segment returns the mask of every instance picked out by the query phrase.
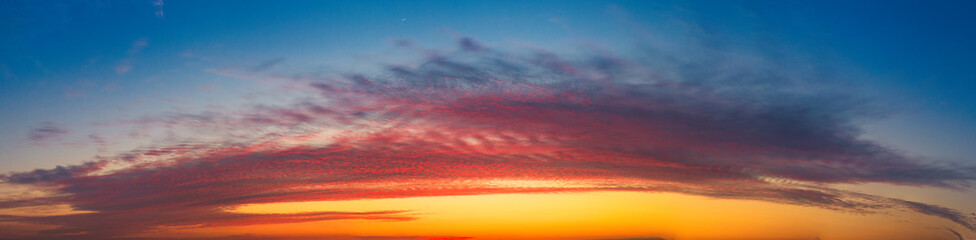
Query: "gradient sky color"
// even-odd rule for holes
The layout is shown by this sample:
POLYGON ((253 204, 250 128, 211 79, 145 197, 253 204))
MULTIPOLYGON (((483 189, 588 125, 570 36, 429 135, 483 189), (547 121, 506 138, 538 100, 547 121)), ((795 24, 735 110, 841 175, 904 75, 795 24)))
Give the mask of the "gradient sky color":
POLYGON ((0 6, 0 186, 0 239, 969 239, 976 238, 976 160, 972 156, 976 147, 975 60, 974 2, 728 1, 156 1, 4 1, 0 6))

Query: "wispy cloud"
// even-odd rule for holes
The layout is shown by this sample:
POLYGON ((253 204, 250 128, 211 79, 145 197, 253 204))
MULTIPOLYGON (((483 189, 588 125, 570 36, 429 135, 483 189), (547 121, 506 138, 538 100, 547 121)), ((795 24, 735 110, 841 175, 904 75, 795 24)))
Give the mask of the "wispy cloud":
POLYGON ((51 140, 60 138, 65 135, 70 134, 71 131, 63 127, 53 123, 49 122, 45 122, 38 127, 33 129, 29 132, 28 138, 33 142, 39 144, 44 144, 51 140))
MULTIPOLYGON (((276 58, 264 61, 252 66, 244 67, 237 66, 235 67, 209 68, 205 70, 207 71, 216 74, 229 77, 247 79, 257 78, 260 74, 273 68, 285 62, 285 58, 276 58)), ((261 77, 264 78, 275 78, 273 77, 261 77)))
MULTIPOLYGON (((976 231, 976 224, 971 217, 952 209, 948 208, 910 201, 898 200, 901 203, 918 212, 951 220, 971 230, 976 231)), ((958 236, 958 233, 950 229, 954 233, 958 236)))
MULTIPOLYGON (((346 73, 334 78, 293 78, 316 96, 285 107, 257 107, 241 113, 178 113, 148 117, 127 123, 207 130, 223 139, 209 143, 177 144, 145 148, 75 166, 6 174, 1 179, 6 183, 55 186, 59 194, 35 204, 61 203, 94 213, 41 217, 6 216, 7 221, 29 221, 61 226, 48 234, 79 233, 108 237, 168 226, 219 226, 344 219, 410 220, 401 212, 247 215, 222 211, 241 204, 428 196, 609 190, 626 191, 672 192, 732 199, 749 199, 858 212, 881 212, 891 208, 908 209, 954 221, 973 231, 972 218, 948 208, 828 188, 827 183, 890 183, 906 185, 959 188, 976 179, 976 168, 932 165, 859 137, 861 131, 855 122, 877 117, 871 102, 840 93, 812 90, 803 83, 782 80, 792 73, 776 64, 743 64, 733 58, 702 59, 655 54, 642 58, 628 58, 605 53, 582 56, 565 56, 541 50, 528 54, 503 53, 462 37, 454 55, 430 56, 410 66, 391 66, 381 73, 346 73)), ((249 72, 255 75, 277 64, 279 60, 258 65, 249 72)))
POLYGON ((115 70, 116 74, 121 75, 122 75, 132 70, 131 62, 132 61, 127 59, 120 62, 116 65, 115 70))
POLYGON ((132 64, 134 56, 139 54, 149 44, 148 39, 144 38, 140 38, 133 42, 127 52, 128 57, 118 62, 115 67, 115 71, 117 75, 122 75, 127 73, 132 70, 133 67, 132 64))
POLYGON ((153 2, 154 12, 157 17, 161 18, 165 16, 164 7, 164 1, 162 0, 154 0, 153 2))
POLYGON ((140 38, 133 42, 127 53, 130 55, 133 55, 141 53, 143 49, 147 46, 148 46, 148 39, 146 38, 140 38))
POLYGON ((105 212, 50 216, 0 216, 0 220, 24 222, 34 222, 46 224, 58 224, 66 227, 42 231, 49 236, 62 236, 68 238, 72 235, 83 234, 85 238, 100 237, 112 237, 128 233, 135 233, 157 227, 198 227, 231 226, 277 223, 354 219, 391 220, 398 221, 413 219, 402 212, 319 212, 284 214, 256 214, 234 213, 189 207, 178 210, 126 212, 105 212))
POLYGON ((252 67, 249 69, 253 72, 260 72, 271 68, 279 64, 284 62, 284 58, 276 58, 261 63, 257 65, 252 67))

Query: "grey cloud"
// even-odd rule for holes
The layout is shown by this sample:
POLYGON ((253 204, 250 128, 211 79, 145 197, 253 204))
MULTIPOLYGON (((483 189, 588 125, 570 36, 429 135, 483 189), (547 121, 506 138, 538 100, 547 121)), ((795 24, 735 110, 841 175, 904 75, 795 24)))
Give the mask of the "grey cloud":
POLYGON ((44 143, 47 141, 58 138, 71 133, 71 131, 63 127, 53 123, 49 122, 43 122, 40 127, 35 128, 30 131, 28 136, 30 140, 36 143, 44 143))

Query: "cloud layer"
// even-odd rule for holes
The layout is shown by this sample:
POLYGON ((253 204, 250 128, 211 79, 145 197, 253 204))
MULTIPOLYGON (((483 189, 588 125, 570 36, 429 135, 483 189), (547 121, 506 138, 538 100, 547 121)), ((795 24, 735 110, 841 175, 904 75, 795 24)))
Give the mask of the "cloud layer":
MULTIPOLYGON (((206 131, 222 137, 216 142, 182 143, 142 149, 77 165, 6 174, 0 177, 5 183, 41 186, 55 189, 56 194, 31 200, 0 200, 0 206, 11 207, 36 205, 67 204, 90 213, 38 217, 2 216, 0 221, 29 222, 58 225, 43 236, 117 237, 164 227, 200 227, 349 219, 410 220, 409 212, 338 212, 287 214, 238 214, 224 211, 240 204, 478 194, 589 191, 601 190, 673 192, 722 198, 750 199, 859 212, 881 212, 894 207, 939 216, 975 231, 972 217, 943 207, 828 188, 825 183, 877 183, 956 188, 967 187, 976 177, 976 168, 933 165, 904 156, 898 152, 863 139, 857 123, 877 116, 870 102, 836 92, 809 90, 809 80, 790 79, 791 71, 775 64, 746 64, 731 60, 707 60, 650 52, 637 59, 600 53, 569 57, 539 50, 529 54, 513 54, 488 48, 469 38, 462 38, 457 51, 446 54, 433 54, 410 65, 392 66, 379 73, 349 73, 334 77, 268 76, 288 82, 293 91, 317 95, 285 107, 260 106, 249 111, 169 114, 122 122, 142 126, 164 126, 206 131)), ((55 137, 64 131, 47 126, 33 132, 41 139, 55 137)), ((257 66, 248 77, 282 62, 278 59, 257 66)))

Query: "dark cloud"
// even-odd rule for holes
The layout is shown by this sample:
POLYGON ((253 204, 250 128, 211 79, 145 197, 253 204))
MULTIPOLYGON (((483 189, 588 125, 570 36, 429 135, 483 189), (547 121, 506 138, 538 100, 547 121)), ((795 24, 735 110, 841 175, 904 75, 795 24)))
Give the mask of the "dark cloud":
POLYGON ((332 79, 293 79, 319 95, 290 106, 260 106, 244 112, 171 113, 125 123, 183 128, 222 138, 217 141, 191 144, 181 143, 141 149, 81 165, 3 175, 3 182, 55 186, 59 198, 36 203, 41 206, 56 201, 91 213, 15 219, 61 226, 48 234, 83 232, 109 237, 174 225, 240 225, 356 218, 387 220, 409 220, 400 212, 352 213, 325 213, 318 215, 244 215, 222 211, 237 205, 258 203, 512 193, 594 191, 598 190, 672 192, 728 199, 748 199, 857 212, 882 212, 893 207, 946 218, 973 230, 971 218, 946 208, 828 188, 829 183, 884 183, 937 187, 962 187, 976 178, 973 167, 948 167, 926 163, 862 138, 857 122, 877 118, 872 102, 840 93, 819 91, 779 78, 792 73, 778 65, 745 65, 735 62, 660 55, 631 59, 603 53, 589 56, 565 56, 543 51, 517 55, 484 48, 469 39, 461 39, 462 52, 447 56, 431 56, 409 66, 394 66, 381 73, 343 73, 332 79), (493 179, 568 182, 572 185, 537 186, 493 183, 493 179), (106 171, 104 164, 126 166, 106 171))
POLYGON ((974 224, 973 218, 967 216, 955 210, 939 206, 909 201, 901 200, 897 201, 901 203, 916 211, 926 214, 943 218, 948 219, 961 225, 971 230, 972 231, 976 231, 976 227, 974 224))
POLYGON ((964 240, 964 239, 961 234, 950 228, 946 228, 946 230, 950 232, 952 234, 958 239, 956 240, 964 240))
POLYGON ((58 166, 52 169, 38 169, 29 172, 13 173, 3 176, 3 181, 10 183, 27 184, 43 183, 54 182, 65 179, 72 179, 100 169, 108 162, 100 161, 98 162, 87 162, 81 165, 67 166, 58 166))

